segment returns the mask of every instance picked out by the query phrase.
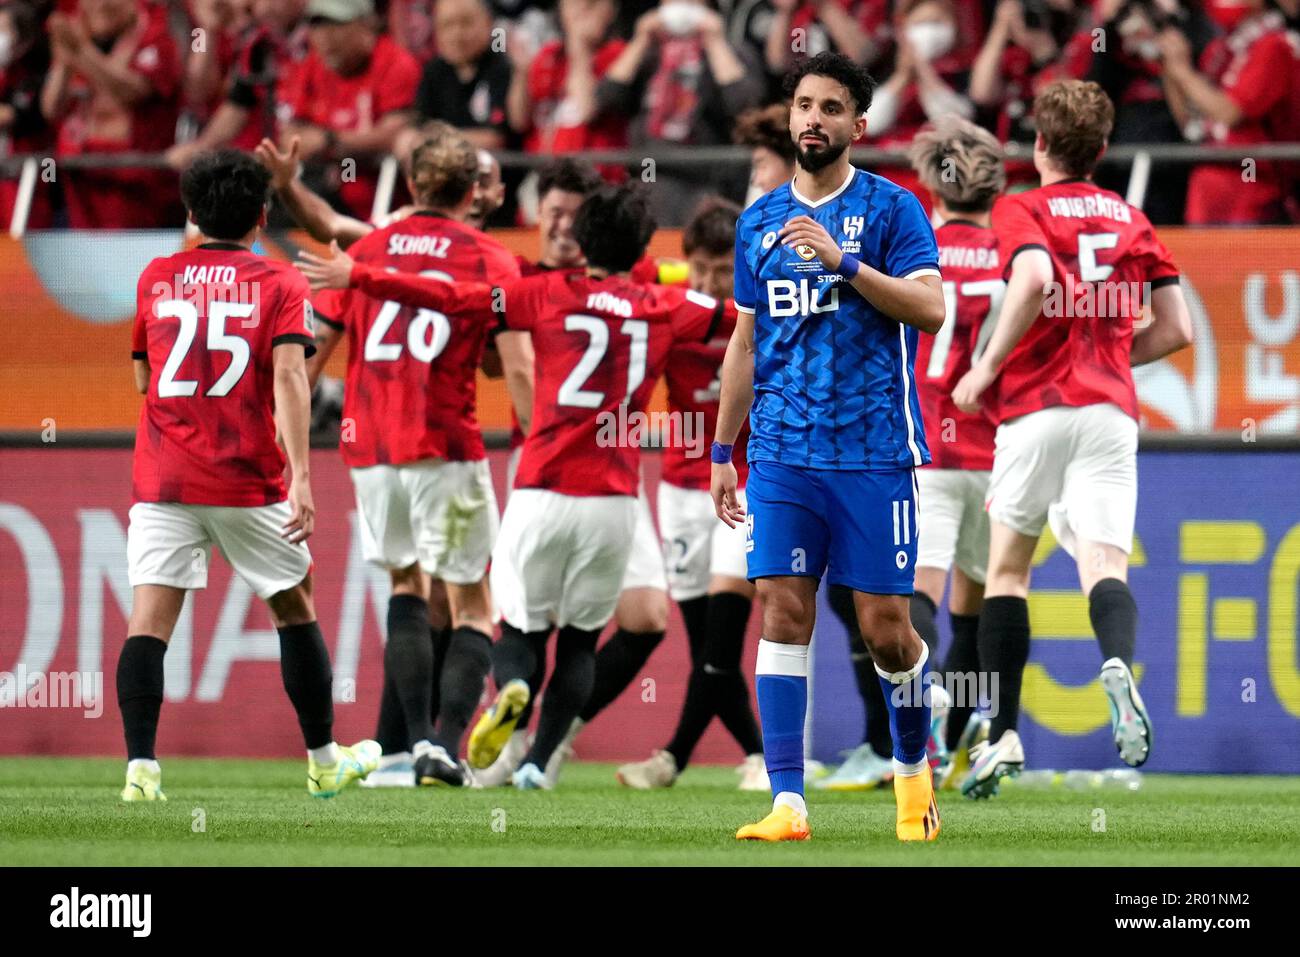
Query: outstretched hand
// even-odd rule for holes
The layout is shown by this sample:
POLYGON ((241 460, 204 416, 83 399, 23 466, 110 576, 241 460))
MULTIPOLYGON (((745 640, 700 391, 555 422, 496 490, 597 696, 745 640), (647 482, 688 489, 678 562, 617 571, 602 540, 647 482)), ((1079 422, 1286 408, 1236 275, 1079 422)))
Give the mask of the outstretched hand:
POLYGON ((341 250, 336 239, 330 245, 331 256, 327 258, 318 256, 305 250, 299 251, 299 258, 295 265, 307 278, 313 291, 324 289, 346 289, 350 286, 351 275, 355 262, 349 255, 341 250))

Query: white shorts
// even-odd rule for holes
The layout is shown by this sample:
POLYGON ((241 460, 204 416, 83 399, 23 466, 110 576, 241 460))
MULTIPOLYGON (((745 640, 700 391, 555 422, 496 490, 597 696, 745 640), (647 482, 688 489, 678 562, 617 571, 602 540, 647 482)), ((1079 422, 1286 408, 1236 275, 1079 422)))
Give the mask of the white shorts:
POLYGON ((917 567, 937 568, 946 572, 955 564, 971 581, 985 583, 989 543, 989 519, 984 506, 990 475, 988 471, 922 468, 915 471, 919 493, 917 567))
POLYGON ((453 584, 468 585, 480 581, 486 572, 499 524, 499 514, 487 459, 476 461, 452 462, 429 460, 397 465, 379 465, 351 470, 360 520, 363 554, 366 560, 389 569, 404 569, 418 562, 424 572, 453 584))
POLYGON ((211 545, 215 544, 234 570, 262 600, 300 584, 310 571, 311 557, 305 542, 291 544, 280 533, 293 514, 287 501, 262 506, 248 507, 203 506, 172 503, 136 503, 130 509, 127 541, 129 581, 132 587, 150 584, 193 590, 206 587, 211 545))
MULTIPOLYGON (((717 517, 711 495, 708 491, 687 489, 661 481, 658 491, 658 508, 670 593, 675 602, 687 601, 707 594, 711 577, 722 576, 745 579, 747 575, 745 526, 741 524, 734 528, 729 527, 717 517)), ((742 507, 746 504, 744 490, 738 488, 737 497, 742 507)))
POLYGON ((637 513, 631 551, 622 585, 623 590, 645 588, 667 591, 668 587, 663 551, 643 489, 640 489, 636 503, 637 513))
POLYGON ((510 450, 508 454, 506 469, 507 469, 507 494, 513 490, 514 484, 523 450, 522 444, 510 450))
POLYGON ((636 526, 637 499, 627 496, 570 496, 542 489, 517 488, 509 496, 491 563, 490 584, 497 611, 508 624, 523 631, 537 631, 570 625, 587 630, 601 629, 612 617, 622 588, 636 526))
POLYGON ((1024 535, 1038 537, 1048 521, 1059 543, 1074 557, 1077 539, 1109 544, 1129 553, 1132 545, 1137 493, 1136 455, 1138 435, 1137 423, 1114 404, 1105 403, 1079 407, 1056 406, 1021 416, 998 426, 995 442, 995 458, 986 500, 990 518, 1024 535))

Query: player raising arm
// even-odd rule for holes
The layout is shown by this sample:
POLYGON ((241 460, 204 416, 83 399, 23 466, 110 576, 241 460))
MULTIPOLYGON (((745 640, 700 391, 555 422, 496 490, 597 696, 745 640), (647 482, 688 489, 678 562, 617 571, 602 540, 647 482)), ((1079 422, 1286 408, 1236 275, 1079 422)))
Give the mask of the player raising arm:
POLYGON ((1019 772, 1025 756, 1016 730, 1021 682, 1030 644, 1027 597, 1032 556, 1046 523, 1075 562, 1103 659, 1100 682, 1110 701, 1113 739, 1124 763, 1137 767, 1149 759, 1152 727, 1131 671, 1137 633, 1137 607, 1126 580, 1136 512, 1138 405, 1130 366, 1153 361, 1191 343, 1191 324, 1174 263, 1142 212, 1090 180, 1113 126, 1114 106, 1098 84, 1071 80, 1049 84, 1034 100, 1037 135, 1033 154, 1042 187, 1003 198, 994 208, 992 220, 1009 285, 996 327, 985 351, 952 392, 955 403, 969 413, 984 407, 999 424, 986 506, 991 522, 988 575, 977 640, 982 668, 999 673, 998 702, 987 743, 972 751, 972 768, 962 792, 977 797, 995 794, 999 777, 1019 772))
POLYGON ((740 318, 724 359, 711 488, 717 512, 727 523, 747 522, 748 578, 757 579, 764 610, 756 683, 773 808, 766 819, 738 830, 738 839, 797 840, 808 838, 803 776, 803 732, 807 702, 808 650, 814 623, 816 589, 822 576, 852 588, 861 632, 876 666, 891 713, 899 840, 933 840, 940 827, 926 751, 931 709, 922 691, 929 653, 908 620, 916 552, 915 469, 929 461, 913 377, 918 331, 937 332, 945 314, 934 234, 916 197, 882 178, 852 168, 846 149, 863 135, 874 83, 866 72, 841 55, 825 53, 801 62, 784 80, 791 101, 790 132, 799 152, 795 179, 761 198, 742 214, 737 227, 734 294, 740 318), (732 449, 746 412, 750 413, 748 512, 738 504, 732 449))
POLYGON ((145 396, 133 459, 133 496, 127 546, 133 598, 128 637, 119 657, 116 681, 129 758, 123 800, 164 800, 154 748, 163 695, 164 655, 188 590, 207 586, 207 555, 214 543, 253 591, 266 602, 279 635, 283 683, 295 708, 309 756, 308 792, 326 798, 376 767, 380 750, 373 740, 342 748, 333 741, 332 673, 311 595, 311 558, 304 541, 315 527, 308 456, 309 393, 303 359, 314 350, 312 314, 306 283, 293 269, 250 252, 266 217, 270 175, 249 154, 227 150, 200 155, 181 177, 182 198, 205 241, 195 249, 152 261, 140 277, 132 345, 136 382, 145 396), (285 458, 276 442, 277 425, 293 472, 287 495, 283 478, 285 458))

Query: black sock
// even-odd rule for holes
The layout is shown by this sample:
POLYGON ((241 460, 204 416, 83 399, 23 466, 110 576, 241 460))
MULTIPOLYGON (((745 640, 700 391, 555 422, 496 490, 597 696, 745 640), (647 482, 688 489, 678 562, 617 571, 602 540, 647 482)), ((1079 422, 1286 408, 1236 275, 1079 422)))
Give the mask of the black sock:
POLYGON ((312 749, 325 746, 333 741, 332 667, 318 622, 312 622, 278 628, 280 651, 280 661, 283 684, 296 711, 306 747, 312 749))
POLYGON ((636 677, 664 637, 665 632, 633 632, 620 628, 601 648, 596 657, 594 683, 588 700, 580 715, 584 722, 589 721, 618 697, 636 677))
POLYGON ((745 636, 752 604, 750 599, 735 593, 721 592, 710 598, 708 625, 709 637, 705 652, 705 667, 714 712, 745 754, 762 753, 761 735, 754 714, 748 686, 741 665, 745 636))
POLYGON ((1131 667, 1135 650, 1138 612, 1135 600, 1126 582, 1114 578, 1100 580, 1089 593, 1089 610, 1091 623, 1101 649, 1103 661, 1117 656, 1127 665, 1131 667))
POLYGON ((393 754, 409 750, 405 719, 397 693, 390 676, 385 673, 382 691, 375 739, 379 744, 384 755, 393 754))
POLYGON ((155 760, 155 742, 164 690, 164 657, 168 644, 153 636, 135 635, 127 639, 120 652, 116 675, 116 691, 124 729, 128 760, 142 759, 155 760))
POLYGON ((996 714, 992 715, 989 740, 996 743, 1006 730, 1014 730, 1017 726, 1023 672, 1030 652, 1030 628, 1026 599, 1012 596, 996 596, 985 600, 978 625, 977 636, 978 656, 982 670, 997 678, 996 714))
POLYGON ((491 666, 491 640, 486 634, 468 626, 462 626, 451 633, 441 672, 440 708, 437 724, 437 740, 454 760, 459 753, 461 740, 482 696, 487 676, 491 666))
POLYGON ((431 702, 434 668, 428 602, 418 595, 396 594, 390 597, 387 618, 388 635, 384 657, 386 680, 392 683, 405 718, 408 748, 421 740, 431 740, 433 735, 431 702))
POLYGON ((498 690, 512 680, 524 680, 530 688, 529 700, 516 725, 517 729, 526 729, 530 720, 534 702, 541 692, 546 670, 546 643, 550 635, 550 630, 525 633, 503 621, 501 639, 492 646, 492 669, 494 681, 498 690))
POLYGON ((939 638, 936 621, 936 605, 928 595, 915 591, 910 597, 909 604, 911 624, 928 647, 931 662, 937 661, 937 653, 939 638))
POLYGON ((532 763, 544 771, 549 759, 568 731, 574 719, 579 716, 592 692, 596 669, 595 647, 601 630, 583 630, 568 625, 560 630, 557 638, 555 668, 547 686, 534 743, 522 763, 532 763))
POLYGON ((874 752, 881 757, 890 757, 893 753, 893 742, 888 709, 874 664, 859 630, 852 588, 841 585, 831 585, 828 596, 833 611, 845 627, 856 684, 864 707, 864 725, 863 742, 871 745, 874 752))
POLYGON ((737 593, 721 592, 707 598, 706 637, 701 660, 696 661, 691 674, 684 703, 674 735, 666 749, 673 755, 679 772, 687 766, 693 751, 716 713, 746 754, 761 753, 761 738, 753 713, 748 687, 741 668, 741 659, 751 600, 737 593))
POLYGON ((945 683, 953 698, 948 718, 946 747, 951 751, 955 748, 977 704, 979 665, 977 637, 979 616, 960 615, 950 612, 950 621, 953 638, 942 668, 945 675, 945 683))
POLYGON ((697 667, 703 662, 708 633, 708 615, 711 596, 705 595, 700 597, 678 602, 687 633, 692 667, 697 667))
MULTIPOLYGON (((409 751, 410 745, 404 713, 391 677, 386 673, 385 677, 375 738, 385 755, 409 751)), ((433 649, 433 670, 431 690, 431 720, 436 720, 439 708, 439 683, 442 665, 451 633, 449 629, 430 628, 430 638, 433 649)))
POLYGON ((441 705, 441 676, 451 639, 452 630, 450 626, 443 628, 430 628, 433 651, 433 666, 430 705, 431 720, 436 721, 441 705))

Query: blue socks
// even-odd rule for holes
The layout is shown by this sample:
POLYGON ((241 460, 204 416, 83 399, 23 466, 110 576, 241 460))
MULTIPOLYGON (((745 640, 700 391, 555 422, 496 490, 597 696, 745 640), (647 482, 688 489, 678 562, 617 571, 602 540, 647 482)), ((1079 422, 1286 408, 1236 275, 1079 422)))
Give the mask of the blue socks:
POLYGON ((890 727, 894 745, 895 770, 907 773, 918 773, 922 769, 916 765, 926 763, 926 747, 930 732, 931 711, 926 682, 929 660, 929 648, 922 642, 920 656, 915 664, 905 671, 890 673, 876 667, 889 713, 890 727))
POLYGON ((800 811, 804 792, 804 727, 807 704, 808 647, 767 641, 763 639, 759 643, 756 667, 756 689, 762 727, 765 762, 774 799, 784 794, 797 797, 800 811))

